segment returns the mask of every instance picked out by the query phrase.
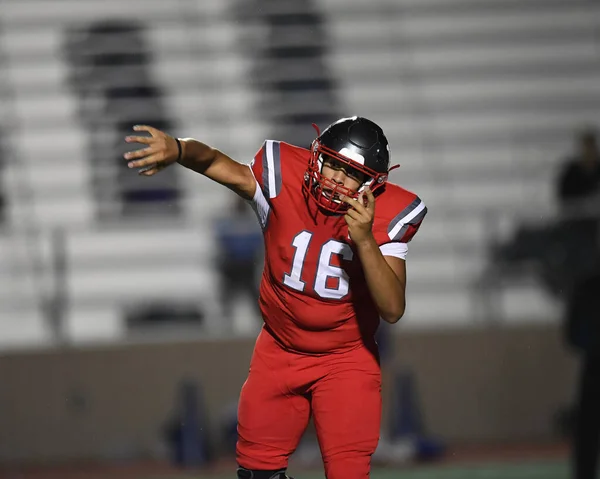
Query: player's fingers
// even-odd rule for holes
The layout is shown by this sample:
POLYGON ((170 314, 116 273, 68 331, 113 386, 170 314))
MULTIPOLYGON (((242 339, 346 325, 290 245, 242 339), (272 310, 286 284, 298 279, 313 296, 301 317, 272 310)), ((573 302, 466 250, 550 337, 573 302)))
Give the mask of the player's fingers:
POLYGON ((151 126, 147 125, 135 125, 133 128, 134 131, 145 131, 151 134, 152 137, 159 136, 162 132, 159 130, 151 126))
POLYGON ((373 194, 370 188, 366 187, 364 191, 367 199, 367 208, 370 212, 374 211, 375 205, 375 199, 373 194))
POLYGON ((160 168, 155 165, 150 166, 140 170, 138 174, 142 176, 151 176, 159 172, 160 168))
POLYGON ((138 160, 134 161, 128 161, 128 168, 141 168, 149 166, 158 163, 163 160, 163 155, 155 153, 138 160))
POLYGON ((350 209, 345 213, 353 219, 358 221, 361 219, 362 215, 357 211, 353 209, 350 209))
POLYGON ((356 202, 356 200, 348 196, 341 194, 339 194, 339 199, 344 202, 354 207, 354 205, 356 202))
POLYGON ((365 207, 360 202, 355 199, 343 195, 339 197, 341 198, 340 199, 348 204, 354 209, 359 212, 359 213, 364 214, 366 211, 365 207))
POLYGON ((149 148, 145 148, 137 150, 127 152, 124 154, 124 158, 128 160, 131 160, 140 159, 150 155, 154 152, 153 151, 151 147, 147 147, 149 148))
POLYGON ((153 137, 147 136, 140 136, 130 135, 125 137, 125 141, 129 143, 134 143, 149 144, 153 143, 154 139, 153 137))

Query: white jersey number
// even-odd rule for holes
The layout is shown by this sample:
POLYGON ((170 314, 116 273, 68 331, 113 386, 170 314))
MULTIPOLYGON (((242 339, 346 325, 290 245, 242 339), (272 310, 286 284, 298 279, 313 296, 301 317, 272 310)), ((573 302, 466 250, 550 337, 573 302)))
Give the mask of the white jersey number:
MULTIPOLYGON (((325 299, 341 299, 349 293, 349 279, 347 273, 341 267, 332 265, 331 260, 334 254, 340 255, 344 260, 351 261, 353 258, 353 252, 348 244, 334 240, 329 240, 321 246, 316 273, 314 280, 314 290, 321 297, 325 299), (328 282, 330 278, 334 279, 335 287, 328 287, 328 282)), ((298 291, 304 291, 306 283, 301 278, 305 260, 313 235, 310 231, 302 231, 295 236, 292 244, 296 250, 293 259, 291 272, 284 275, 283 283, 287 286, 298 291)))

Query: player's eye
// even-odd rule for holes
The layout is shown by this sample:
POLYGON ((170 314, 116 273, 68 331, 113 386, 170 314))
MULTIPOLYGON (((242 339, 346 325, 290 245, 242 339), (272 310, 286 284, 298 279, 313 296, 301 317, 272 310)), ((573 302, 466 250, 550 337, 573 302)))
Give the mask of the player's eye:
POLYGON ((352 179, 360 183, 362 183, 364 179, 364 174, 356 170, 350 168, 346 168, 345 171, 346 175, 352 179))
POLYGON ((324 165, 336 171, 342 171, 350 178, 359 183, 362 183, 365 179, 365 175, 361 172, 338 160, 334 158, 328 157, 324 157, 323 162, 324 165))
POLYGON ((343 168, 343 165, 338 161, 332 158, 326 157, 325 156, 323 163, 326 166, 330 168, 335 170, 339 170, 343 168))
POLYGON ((344 165, 342 169, 347 176, 353 180, 359 183, 363 183, 366 179, 366 175, 363 173, 357 170, 346 165, 344 165))

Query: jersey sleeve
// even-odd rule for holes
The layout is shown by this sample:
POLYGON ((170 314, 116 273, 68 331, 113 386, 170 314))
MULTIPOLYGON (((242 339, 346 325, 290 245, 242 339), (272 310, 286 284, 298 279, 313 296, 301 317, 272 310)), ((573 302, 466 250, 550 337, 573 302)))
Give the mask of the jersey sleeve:
POLYGON ((388 225, 387 234, 390 242, 409 243, 413 238, 419 229, 427 213, 427 208, 424 203, 418 196, 413 201, 395 216, 388 225))
POLYGON ((416 234, 420 227, 427 213, 427 208, 423 202, 419 197, 414 197, 413 201, 403 208, 395 215, 387 223, 387 227, 385 232, 381 231, 381 239, 380 250, 384 256, 392 256, 405 260, 408 253, 408 244, 416 234))
POLYGON ((258 151, 249 165, 262 192, 267 200, 277 197, 281 191, 282 186, 281 165, 281 142, 272 140, 266 140, 258 151))
POLYGON ((248 165, 252 172, 257 184, 254 196, 250 202, 252 207, 256 214, 263 231, 267 226, 272 206, 270 200, 278 196, 281 191, 281 146, 280 142, 272 140, 266 140, 248 165))

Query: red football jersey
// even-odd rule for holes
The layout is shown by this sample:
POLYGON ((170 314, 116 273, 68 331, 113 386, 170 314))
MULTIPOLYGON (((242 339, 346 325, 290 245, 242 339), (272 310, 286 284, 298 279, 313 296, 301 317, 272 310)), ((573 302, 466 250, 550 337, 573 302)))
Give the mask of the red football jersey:
MULTIPOLYGON (((372 343, 380 318, 367 286, 360 260, 348 233, 348 228, 342 215, 327 214, 320 210, 312 199, 308 198, 302 187, 310 155, 310 151, 282 142, 267 140, 255 156, 250 166, 259 186, 252 203, 262 225, 265 242, 265 263, 260 289, 259 302, 265 326, 284 347, 304 353, 323 353, 340 351, 356 347, 362 342, 372 343)), ((374 236, 384 255, 394 243, 408 243, 414 236, 427 212, 425 205, 416 195, 396 185, 388 183, 383 193, 377 196, 373 229, 374 236)))

